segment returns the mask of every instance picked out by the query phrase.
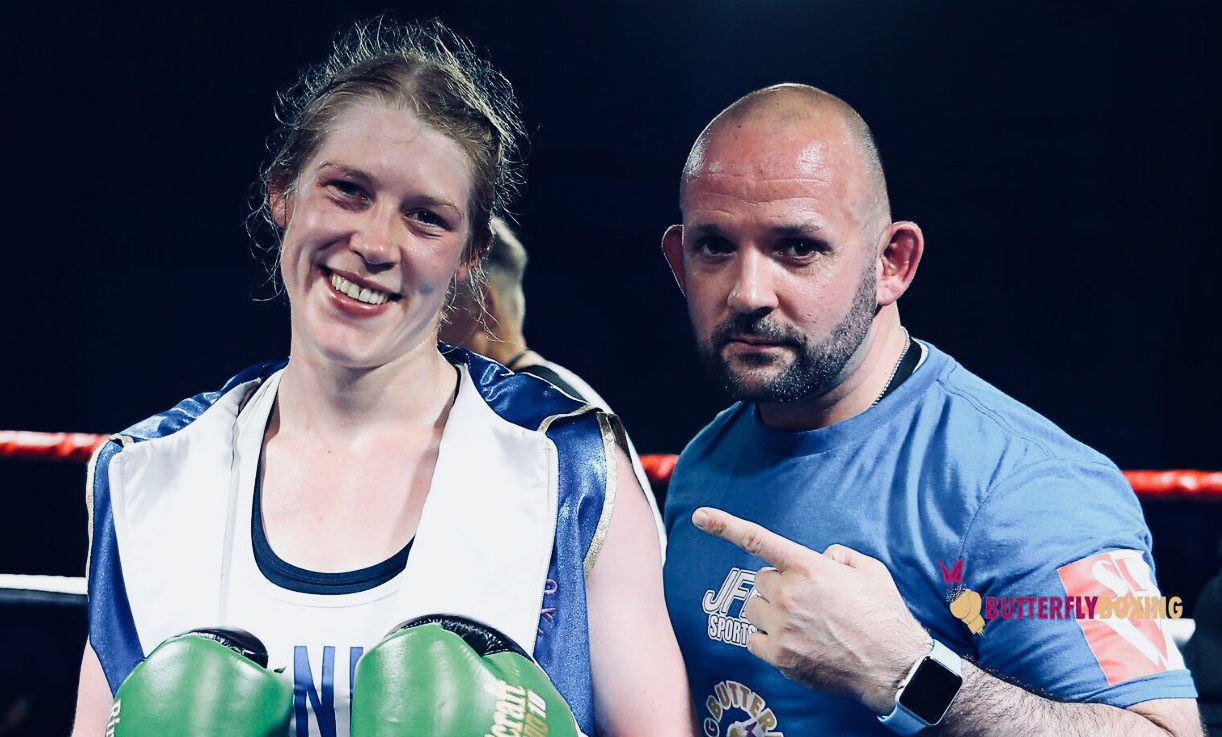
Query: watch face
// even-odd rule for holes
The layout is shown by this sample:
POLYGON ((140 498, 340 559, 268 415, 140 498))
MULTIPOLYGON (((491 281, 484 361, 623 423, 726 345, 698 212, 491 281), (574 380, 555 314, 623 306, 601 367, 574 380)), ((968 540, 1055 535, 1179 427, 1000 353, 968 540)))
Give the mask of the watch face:
POLYGON ((900 695, 899 703, 929 725, 940 721, 962 684, 962 677, 936 661, 927 658, 921 664, 900 695))

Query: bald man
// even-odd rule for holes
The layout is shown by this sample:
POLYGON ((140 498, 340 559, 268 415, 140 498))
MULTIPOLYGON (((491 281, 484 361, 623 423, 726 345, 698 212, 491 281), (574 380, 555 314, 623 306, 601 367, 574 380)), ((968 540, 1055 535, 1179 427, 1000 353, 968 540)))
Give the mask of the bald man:
POLYGON ((705 736, 915 734, 938 722, 942 734, 1201 734, 1193 682, 1158 614, 1175 616, 1155 584, 1149 534, 1133 491, 1112 463, 974 375, 932 345, 909 337, 896 303, 912 281, 925 248, 921 229, 910 221, 892 221, 882 166, 866 123, 845 102, 809 86, 781 85, 751 93, 720 113, 696 139, 681 178, 682 223, 666 230, 663 251, 686 298, 702 362, 736 401, 687 446, 672 478, 665 513, 670 548, 665 571, 668 608, 684 653, 705 736))

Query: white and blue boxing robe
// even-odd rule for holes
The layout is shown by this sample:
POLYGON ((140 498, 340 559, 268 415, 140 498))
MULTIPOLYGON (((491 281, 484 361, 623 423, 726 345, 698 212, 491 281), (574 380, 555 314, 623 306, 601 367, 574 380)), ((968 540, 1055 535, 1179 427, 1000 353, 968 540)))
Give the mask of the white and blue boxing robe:
POLYGON ((292 735, 347 736, 351 679, 358 656, 400 622, 425 613, 460 614, 486 623, 510 635, 534 656, 569 703, 583 732, 593 734, 594 712, 584 580, 601 548, 614 504, 615 420, 533 377, 512 374, 502 366, 459 348, 443 352, 461 374, 459 389, 445 427, 431 488, 404 569, 370 585, 296 591, 269 580, 256 560, 252 529, 254 490, 263 435, 284 363, 261 364, 236 375, 219 391, 195 396, 118 434, 96 451, 88 470, 88 498, 90 505, 89 638, 113 692, 138 662, 168 637, 199 627, 236 626, 252 632, 268 646, 271 669, 283 668, 296 687, 292 735))

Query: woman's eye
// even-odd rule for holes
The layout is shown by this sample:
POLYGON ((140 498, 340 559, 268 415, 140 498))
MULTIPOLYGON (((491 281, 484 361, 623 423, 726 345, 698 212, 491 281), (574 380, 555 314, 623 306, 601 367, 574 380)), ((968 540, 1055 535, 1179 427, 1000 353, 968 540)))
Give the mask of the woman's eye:
POLYGON ((422 209, 411 212, 411 217, 426 225, 441 228, 445 228, 449 225, 444 219, 430 210, 422 209))
POLYGON ((356 183, 345 180, 334 180, 328 183, 328 187, 336 192, 343 197, 352 199, 363 198, 365 194, 363 189, 356 183))

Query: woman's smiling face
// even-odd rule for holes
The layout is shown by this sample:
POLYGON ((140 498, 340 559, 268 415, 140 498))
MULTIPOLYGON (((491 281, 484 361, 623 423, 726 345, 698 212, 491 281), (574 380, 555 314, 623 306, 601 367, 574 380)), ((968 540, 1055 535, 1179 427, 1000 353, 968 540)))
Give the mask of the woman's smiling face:
POLYGON ((449 285, 463 264, 464 248, 471 236, 470 205, 473 182, 470 161, 455 141, 424 123, 411 111, 372 102, 355 103, 337 118, 325 140, 303 169, 289 192, 272 192, 273 212, 283 232, 280 265, 292 312, 292 355, 305 350, 339 367, 354 369, 377 368, 436 341, 439 319, 449 285))

